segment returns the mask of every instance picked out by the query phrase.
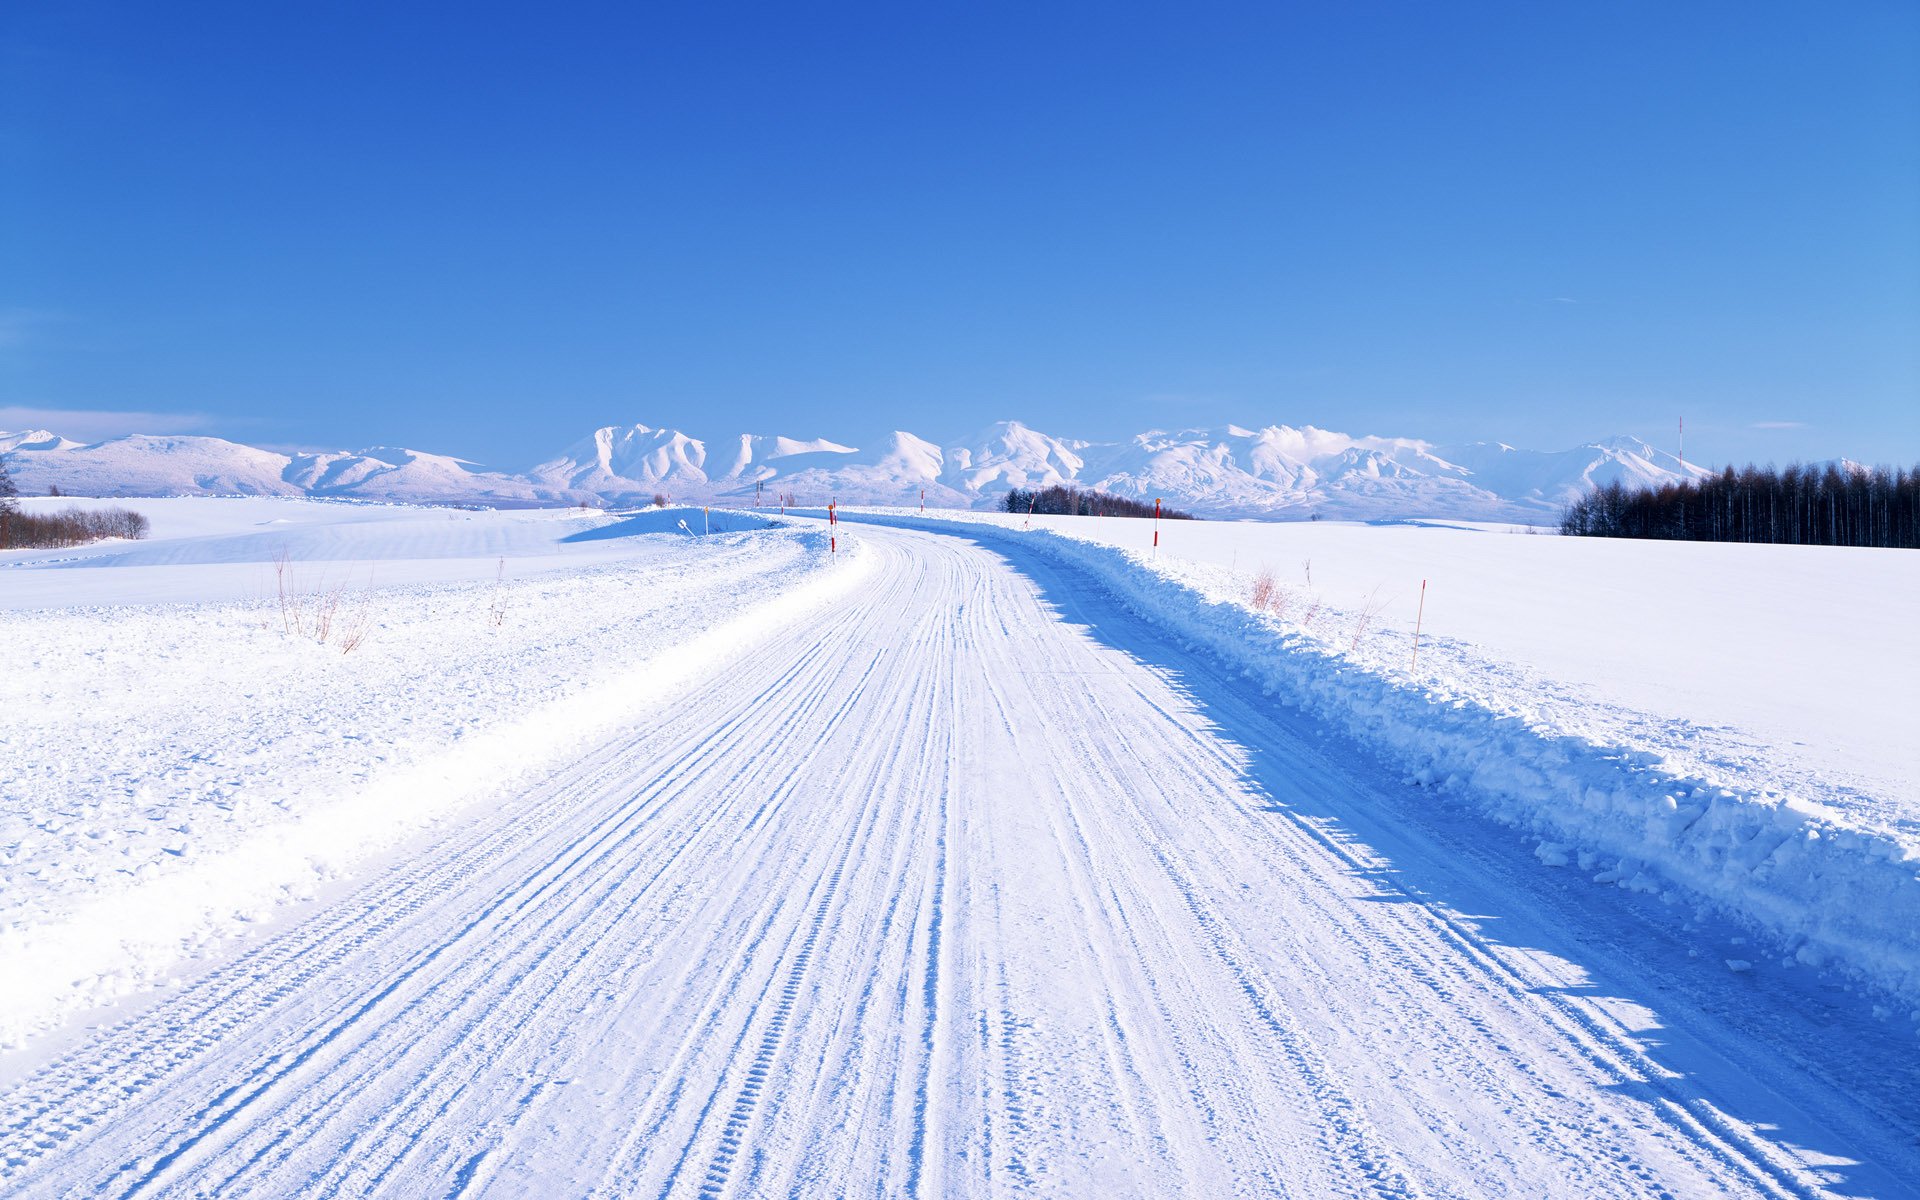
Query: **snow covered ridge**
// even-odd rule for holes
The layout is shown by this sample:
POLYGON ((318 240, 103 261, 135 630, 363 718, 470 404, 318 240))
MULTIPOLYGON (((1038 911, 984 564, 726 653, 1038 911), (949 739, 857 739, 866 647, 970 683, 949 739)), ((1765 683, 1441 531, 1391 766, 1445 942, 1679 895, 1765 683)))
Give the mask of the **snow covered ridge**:
POLYGON ((1236 667, 1277 701, 1314 712, 1380 753, 1416 783, 1467 802, 1490 817, 1541 838, 1536 854, 1547 866, 1577 869, 1600 883, 1707 905, 1755 929, 1772 942, 1783 965, 1829 966, 1920 1003, 1920 856, 1913 847, 1911 819, 1879 828, 1822 798, 1795 795, 1790 781, 1703 769, 1700 763, 1571 732, 1523 706, 1503 709, 1436 679, 1407 675, 1404 642, 1396 642, 1390 659, 1349 650, 1354 611, 1310 627, 1254 612, 1243 600, 1208 593, 1189 564, 1042 528, 1025 531, 984 520, 861 512, 842 519, 965 531, 1013 552, 1041 553, 1087 572, 1139 614, 1236 667))
POLYGON ((685 502, 742 504, 791 493, 802 503, 926 504, 940 508, 993 508, 1010 489, 1073 484, 1140 499, 1162 498, 1203 515, 1366 518, 1423 516, 1534 521, 1555 519, 1562 505, 1597 482, 1656 483, 1700 475, 1702 470, 1632 438, 1614 438, 1550 454, 1494 443, 1439 447, 1416 439, 1351 436, 1310 426, 1149 431, 1122 442, 1103 443, 1051 436, 1007 420, 947 447, 899 430, 877 448, 861 449, 829 441, 746 434, 712 444, 671 428, 605 426, 521 474, 493 471, 453 457, 395 448, 288 455, 209 437, 136 435, 82 446, 44 430, 0 435, 0 455, 28 494, 54 487, 77 495, 305 495, 419 502, 470 501, 528 504, 645 503, 657 493, 685 502))
POLYGON ((704 528, 699 509, 646 514, 468 513, 279 500, 178 499, 135 502, 154 516, 155 540, 68 553, 7 552, 0 564, 1 631, 9 668, 0 674, 0 963, 0 1046, 15 1045, 73 1013, 163 981, 199 948, 245 931, 371 858, 554 767, 616 727, 637 722, 860 582, 864 561, 846 537, 830 561, 824 532, 716 512, 712 536, 687 536, 704 528), (173 603, 116 603, 132 593, 173 603), (281 552, 290 600, 278 593, 281 552))

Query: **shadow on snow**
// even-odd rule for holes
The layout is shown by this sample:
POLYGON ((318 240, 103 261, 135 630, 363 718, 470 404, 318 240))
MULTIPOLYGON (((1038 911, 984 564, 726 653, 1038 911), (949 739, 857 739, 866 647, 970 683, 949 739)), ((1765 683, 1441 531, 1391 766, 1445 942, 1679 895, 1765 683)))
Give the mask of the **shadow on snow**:
POLYGON ((1585 985, 1528 989, 1582 1025, 1593 1024, 1592 1007, 1631 1005, 1654 1015, 1656 1024, 1622 1036, 1672 1077, 1612 1085, 1653 1108, 1709 1106, 1816 1161, 1827 1186, 1843 1194, 1920 1195, 1920 1058, 1912 1034, 1871 1016, 1871 997, 1827 973, 1771 966, 1762 945, 1735 945, 1746 931, 1681 904, 1595 884, 1573 869, 1544 867, 1530 852, 1535 839, 1405 781, 1373 752, 1324 722, 1265 698, 1230 666, 1192 649, 1128 609, 1094 580, 1033 550, 945 529, 941 534, 973 541, 1030 580, 1050 609, 1093 639, 1142 663, 1186 697, 1217 737, 1236 746, 1252 801, 1237 800, 1250 820, 1291 822, 1344 859, 1378 859, 1387 867, 1354 866, 1355 902, 1419 905, 1490 952, 1516 947, 1560 958, 1585 976, 1585 985), (1315 790, 1278 766, 1302 744, 1358 787, 1315 790), (1819 1110, 1851 1110, 1855 1130, 1837 1132, 1817 1117, 1819 1110), (1724 965, 1727 958, 1751 958, 1758 968, 1738 975, 1724 965))

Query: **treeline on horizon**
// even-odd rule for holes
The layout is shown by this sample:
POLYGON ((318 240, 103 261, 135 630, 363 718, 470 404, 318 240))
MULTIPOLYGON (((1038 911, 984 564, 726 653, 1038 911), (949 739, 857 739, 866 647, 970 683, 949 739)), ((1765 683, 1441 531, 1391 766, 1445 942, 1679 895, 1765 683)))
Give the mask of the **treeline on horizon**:
POLYGON ((88 510, 76 506, 53 513, 27 513, 17 502, 18 490, 4 462, 0 462, 0 549, 57 548, 74 546, 113 537, 135 539, 147 537, 150 521, 141 513, 119 508, 88 510))
MULTIPOLYGON (((1042 489, 1010 489, 1005 498, 1005 512, 1023 514, 1107 516, 1150 518, 1156 516, 1155 505, 1093 490, 1057 485, 1042 489)), ((1167 519, 1194 520, 1193 514, 1163 506, 1158 515, 1167 519)))
POLYGON ((1629 489, 1618 482, 1598 487, 1568 506, 1561 521, 1562 534, 1581 536, 1920 549, 1920 464, 1911 469, 1829 465, 1728 469, 1698 480, 1629 489))
POLYGON ((82 545, 109 538, 142 539, 149 533, 149 521, 143 514, 124 509, 87 510, 75 507, 57 512, 41 514, 0 510, 0 549, 62 548, 82 545))

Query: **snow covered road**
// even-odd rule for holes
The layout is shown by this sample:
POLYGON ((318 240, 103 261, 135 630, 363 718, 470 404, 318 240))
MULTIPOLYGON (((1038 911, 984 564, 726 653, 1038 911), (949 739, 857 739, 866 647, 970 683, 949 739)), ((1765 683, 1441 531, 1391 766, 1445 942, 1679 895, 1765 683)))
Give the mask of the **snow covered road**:
POLYGON ((1107 1195, 1487 1196, 1904 1195, 1920 1174, 1914 1049, 1817 987, 1766 995, 1717 964, 1694 964, 1644 897, 1576 885, 1475 821, 1406 801, 1399 781, 1316 721, 1276 707, 1048 558, 956 536, 861 528, 871 583, 824 622, 794 631, 455 835, 412 847, 364 886, 0 1091, 0 1191, 10 1195, 1107 1195))

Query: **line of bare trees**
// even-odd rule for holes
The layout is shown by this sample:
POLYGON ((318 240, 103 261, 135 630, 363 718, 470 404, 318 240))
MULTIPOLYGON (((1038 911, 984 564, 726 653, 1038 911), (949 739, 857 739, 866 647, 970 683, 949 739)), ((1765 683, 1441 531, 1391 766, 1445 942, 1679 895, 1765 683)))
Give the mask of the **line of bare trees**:
MULTIPOLYGON (((1005 512, 1026 514, 1111 516, 1149 518, 1155 515, 1155 505, 1097 491, 1057 485, 1042 490, 1010 489, 1005 500, 1005 512)), ((1170 508, 1163 508, 1158 515, 1166 518, 1187 520, 1195 519, 1192 514, 1170 508)))
POLYGON ((113 537, 133 539, 145 538, 149 531, 149 521, 144 515, 125 509, 88 510, 76 507, 50 513, 27 513, 18 504, 18 489, 4 463, 0 461, 0 549, 69 547, 113 537))
POLYGON ((1728 469, 1699 480, 1630 489, 1617 482, 1597 488, 1570 504, 1563 516, 1560 530, 1569 535, 1664 539, 1877 547, 1920 548, 1920 469, 1829 465, 1728 469))

